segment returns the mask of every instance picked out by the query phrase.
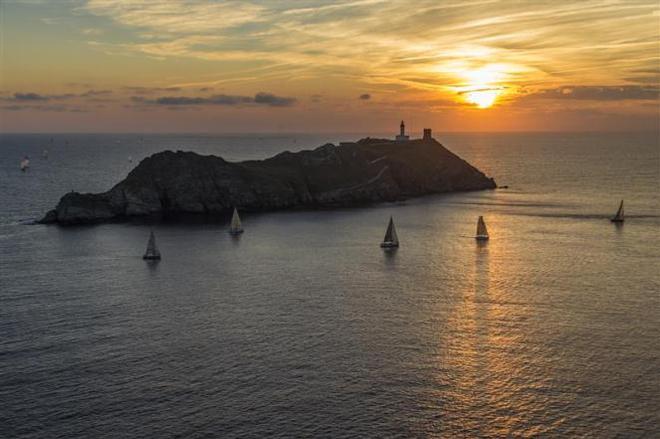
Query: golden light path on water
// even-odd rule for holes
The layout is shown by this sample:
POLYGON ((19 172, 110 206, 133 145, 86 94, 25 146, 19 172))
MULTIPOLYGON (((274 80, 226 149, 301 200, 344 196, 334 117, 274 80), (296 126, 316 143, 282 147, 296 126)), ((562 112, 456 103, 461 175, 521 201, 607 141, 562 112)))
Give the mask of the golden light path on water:
MULTIPOLYGON (((542 392, 551 374, 542 361, 530 361, 529 356, 534 354, 534 349, 529 349, 531 334, 527 334, 524 329, 533 311, 524 298, 516 297, 513 286, 520 282, 521 260, 516 254, 516 249, 504 216, 491 213, 486 218, 490 234, 495 238, 487 242, 475 242, 471 236, 465 236, 451 252, 465 256, 464 278, 451 281, 445 278, 443 282, 456 288, 456 295, 450 303, 443 300, 436 303, 435 313, 443 315, 443 334, 437 338, 436 391, 429 408, 442 414, 441 430, 471 432, 476 437, 483 436, 492 437, 503 436, 519 430, 520 425, 530 425, 525 434, 533 435, 542 434, 557 426, 550 422, 547 427, 533 426, 531 419, 534 415, 526 412, 534 405, 535 392, 529 388, 542 392), (489 419, 465 418, 464 413, 490 413, 489 419), (530 373, 529 368, 545 370, 534 370, 536 379, 531 382, 522 382, 521 376, 530 373)), ((438 425, 420 425, 425 432, 437 431, 438 425)), ((445 257, 437 253, 442 265, 448 264, 445 257)))

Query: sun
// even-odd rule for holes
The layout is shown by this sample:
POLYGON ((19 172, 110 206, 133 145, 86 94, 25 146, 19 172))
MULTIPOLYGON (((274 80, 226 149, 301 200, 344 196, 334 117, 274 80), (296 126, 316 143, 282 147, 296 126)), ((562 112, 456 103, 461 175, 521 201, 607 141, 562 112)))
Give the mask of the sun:
POLYGON ((499 86, 504 78, 504 73, 499 65, 488 65, 481 68, 460 71, 459 74, 464 81, 463 85, 457 88, 458 92, 466 102, 476 105, 478 108, 483 109, 493 106, 503 91, 503 87, 499 86))
POLYGON ((500 90, 494 89, 487 89, 485 90, 478 90, 466 92, 464 93, 464 97, 467 102, 477 105, 477 107, 482 109, 490 107, 494 104, 496 100, 500 93, 500 90))

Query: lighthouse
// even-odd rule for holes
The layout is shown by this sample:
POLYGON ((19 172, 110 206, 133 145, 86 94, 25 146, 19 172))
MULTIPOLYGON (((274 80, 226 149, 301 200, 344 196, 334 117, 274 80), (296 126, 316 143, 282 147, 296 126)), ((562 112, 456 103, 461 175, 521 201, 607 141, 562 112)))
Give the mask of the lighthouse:
POLYGON ((408 137, 405 133, 405 124, 403 120, 402 119, 400 126, 400 134, 395 137, 396 142, 407 142, 409 139, 409 135, 408 137))

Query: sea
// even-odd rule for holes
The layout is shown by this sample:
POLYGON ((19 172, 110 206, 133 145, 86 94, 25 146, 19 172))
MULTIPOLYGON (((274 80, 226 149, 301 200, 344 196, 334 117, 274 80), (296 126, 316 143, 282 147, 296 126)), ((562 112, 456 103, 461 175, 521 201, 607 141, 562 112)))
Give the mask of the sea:
POLYGON ((219 155, 230 161, 265 158, 285 150, 295 151, 380 133, 348 134, 0 134, 0 438, 466 438, 531 437, 660 438, 660 133, 435 133, 436 140, 508 188, 430 196, 351 209, 282 211, 242 216, 245 233, 236 240, 227 233, 229 218, 181 223, 121 223, 68 227, 32 224, 69 191, 98 192, 110 189, 144 158, 164 149, 219 155), (397 251, 384 252, 379 246, 392 215, 401 244, 397 251), (163 256, 157 264, 141 260, 152 228, 163 256), (484 216, 491 238, 484 244, 474 240, 478 216, 484 216), (624 199, 626 222, 619 226, 608 221, 624 199), (29 171, 19 171, 22 157, 29 156, 29 171))

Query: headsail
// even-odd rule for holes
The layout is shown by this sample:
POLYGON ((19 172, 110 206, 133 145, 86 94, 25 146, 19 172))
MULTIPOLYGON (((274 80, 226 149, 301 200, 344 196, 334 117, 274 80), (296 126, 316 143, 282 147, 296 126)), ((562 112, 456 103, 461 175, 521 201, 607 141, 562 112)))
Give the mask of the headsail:
POLYGON ((152 229, 150 233, 150 237, 148 242, 147 249, 142 259, 157 260, 161 258, 160 253, 156 245, 155 236, 152 229))
POLYGON ((623 200, 621 200, 621 202, 616 214, 615 215, 611 220, 611 221, 616 222, 623 222, 624 220, 624 207, 623 200))
POLYGON ((398 238, 392 216, 390 219, 386 233, 383 242, 381 243, 381 247, 398 247, 399 243, 398 238))
POLYGON ((237 210, 238 209, 234 208, 230 228, 230 233, 233 234, 239 234, 243 232, 242 224, 237 210))
POLYGON ((20 164, 20 167, 21 171, 26 171, 29 167, 29 159, 26 155, 26 157, 24 157, 20 164))
POLYGON ((489 236, 486 225, 483 219, 483 216, 479 216, 477 225, 476 238, 476 239, 481 240, 485 240, 489 238, 489 236))

